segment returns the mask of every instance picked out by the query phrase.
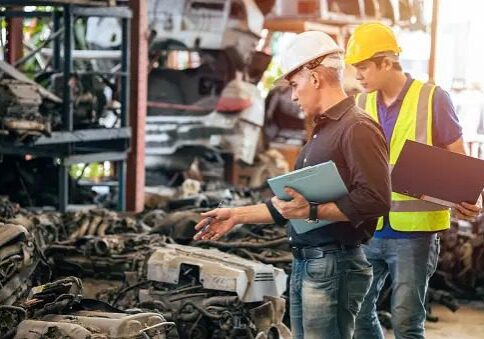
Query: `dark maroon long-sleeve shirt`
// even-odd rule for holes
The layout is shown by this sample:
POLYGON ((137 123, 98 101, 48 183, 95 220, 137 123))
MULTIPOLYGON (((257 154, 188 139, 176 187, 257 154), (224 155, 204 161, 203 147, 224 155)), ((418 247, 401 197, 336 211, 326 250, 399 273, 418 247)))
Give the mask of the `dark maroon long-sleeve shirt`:
POLYGON ((371 119, 366 113, 356 106, 353 97, 348 97, 317 117, 315 126, 311 138, 303 148, 296 162, 296 169, 325 162, 331 160, 335 163, 342 178, 350 194, 334 202, 338 207, 348 218, 350 222, 338 222, 301 234, 296 234, 289 222, 288 227, 289 242, 294 246, 316 246, 334 241, 351 244, 366 240, 371 237, 376 227, 378 217, 388 213, 391 205, 391 188, 388 167, 388 149, 382 132, 378 124, 371 119))

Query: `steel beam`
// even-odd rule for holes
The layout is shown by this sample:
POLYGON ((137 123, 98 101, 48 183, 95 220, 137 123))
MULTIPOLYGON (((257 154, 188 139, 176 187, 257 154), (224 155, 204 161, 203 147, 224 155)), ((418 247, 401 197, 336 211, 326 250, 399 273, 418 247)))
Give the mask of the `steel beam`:
POLYGON ((42 11, 36 11, 28 12, 17 10, 6 10, 4 11, 0 11, 0 15, 1 17, 10 18, 22 17, 23 18, 33 18, 48 17, 52 16, 50 12, 42 11))
POLYGON ((46 145, 53 144, 66 143, 70 142, 73 143, 77 142, 96 141, 106 140, 121 139, 130 139, 131 133, 129 126, 124 128, 104 129, 90 129, 78 130, 70 132, 52 132, 51 136, 47 137, 41 137, 33 142, 33 145, 46 145))
POLYGON ((428 66, 428 72, 429 82, 435 83, 435 70, 436 60, 437 38, 438 23, 439 15, 439 6, 440 0, 433 0, 432 14, 431 29, 431 44, 429 61, 428 66))
POLYGON ((15 17, 5 19, 7 23, 6 32, 6 42, 5 59, 8 63, 13 64, 22 57, 23 53, 23 18, 15 17))
MULTIPOLYGON (((60 67, 61 61, 61 39, 60 37, 56 37, 53 42, 53 67, 56 72, 59 72, 61 69, 61 65, 60 67)), ((62 14, 58 9, 54 9, 53 14, 52 12, 53 20, 53 25, 54 31, 58 31, 60 29, 61 25, 61 18, 62 14)))
POLYGON ((72 12, 76 16, 81 16, 92 17, 90 16, 99 17, 107 17, 128 18, 132 18, 132 12, 126 7, 104 7, 99 8, 93 7, 74 7, 72 12))
POLYGON ((147 87, 148 65, 148 15, 147 0, 130 0, 129 5, 133 12, 133 17, 131 25, 131 69, 130 112, 129 122, 132 128, 132 138, 131 151, 128 158, 127 171, 127 209, 131 211, 142 211, 144 206, 145 166, 144 162, 145 150, 145 122, 147 106, 147 87))
POLYGON ((58 187, 59 191, 58 193, 59 201, 59 205, 58 207, 60 212, 63 213, 67 211, 68 202, 69 188, 68 168, 64 165, 63 164, 59 164, 58 169, 58 187))
POLYGON ((127 167, 125 159, 124 160, 116 162, 117 173, 118 179, 118 210, 121 211, 125 211, 126 209, 127 193, 126 195, 127 187, 127 167))
POLYGON ((73 46, 74 46, 73 17, 71 12, 72 8, 70 5, 66 5, 63 12, 64 20, 64 47, 63 92, 63 126, 65 131, 73 131, 73 103, 71 99, 71 95, 70 78, 73 66, 72 54, 73 46))
POLYGON ((77 155, 70 156, 62 159, 63 165, 67 166, 80 163, 102 162, 107 161, 123 161, 127 158, 126 152, 104 152, 102 153, 97 153, 77 155))
POLYGON ((2 0, 1 6, 46 6, 69 5, 76 5, 97 6, 106 6, 106 2, 86 0, 2 0))

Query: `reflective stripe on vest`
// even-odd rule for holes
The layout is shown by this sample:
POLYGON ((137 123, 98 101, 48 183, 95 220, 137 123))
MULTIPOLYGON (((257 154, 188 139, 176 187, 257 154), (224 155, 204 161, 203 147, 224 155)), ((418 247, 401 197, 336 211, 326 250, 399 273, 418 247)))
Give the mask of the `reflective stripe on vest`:
MULTIPOLYGON (((430 145, 432 145, 432 100, 435 89, 434 85, 413 80, 403 100, 401 108, 396 121, 390 143, 389 171, 391 172, 407 139, 430 145)), ((434 232, 448 229, 450 225, 450 213, 448 208, 425 201, 412 198, 408 196, 392 192, 392 203, 389 215, 391 227, 395 230, 405 232, 417 231, 422 232, 434 232)), ((356 98, 357 105, 368 113, 375 121, 379 123, 377 103, 377 91, 365 94, 359 94, 356 98)), ((377 230, 381 230, 383 226, 383 217, 378 220, 377 230)))

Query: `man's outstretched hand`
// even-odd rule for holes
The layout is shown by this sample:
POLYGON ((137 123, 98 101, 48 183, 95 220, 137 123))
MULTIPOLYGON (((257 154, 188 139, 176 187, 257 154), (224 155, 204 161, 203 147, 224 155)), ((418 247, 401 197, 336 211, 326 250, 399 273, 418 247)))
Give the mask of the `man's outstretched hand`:
POLYGON ((236 224, 235 216, 231 208, 216 208, 216 209, 200 214, 203 218, 194 228, 199 232, 194 236, 194 240, 217 240, 219 239, 233 228, 236 224))

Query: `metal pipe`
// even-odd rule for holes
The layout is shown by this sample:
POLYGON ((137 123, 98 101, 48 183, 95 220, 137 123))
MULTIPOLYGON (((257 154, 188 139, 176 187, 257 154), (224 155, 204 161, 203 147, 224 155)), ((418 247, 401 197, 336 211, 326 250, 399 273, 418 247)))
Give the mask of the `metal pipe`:
POLYGON ((186 302, 180 307, 180 311, 187 306, 191 306, 197 310, 205 316, 212 319, 216 319, 217 320, 222 319, 223 316, 218 314, 214 314, 204 309, 203 307, 199 306, 192 302, 186 302))
POLYGON ((108 242, 104 239, 96 239, 96 241, 94 243, 94 248, 97 254, 105 256, 103 255, 105 255, 109 254, 110 250, 110 247, 108 242))
MULTIPOLYGON (((130 20, 126 18, 122 18, 122 33, 121 56, 121 73, 126 74, 127 75, 121 75, 121 95, 120 99, 121 107, 121 127, 127 127, 129 122, 128 116, 129 100, 129 81, 128 77, 130 65, 129 63, 130 47, 130 20)), ((126 168, 126 161, 121 161, 117 163, 118 167, 118 210, 123 211, 126 209, 126 181, 127 177, 126 168)))
POLYGON ((15 311, 18 313, 22 314, 22 315, 24 318, 24 320, 27 316, 27 312, 24 308, 16 306, 8 305, 0 305, 0 311, 3 310, 15 311))
POLYGON ((131 33, 131 43, 130 50, 134 51, 131 55, 131 60, 129 66, 131 83, 129 103, 130 116, 126 118, 130 121, 129 125, 132 127, 131 150, 128 158, 127 175, 127 207, 129 211, 141 212, 144 208, 145 166, 145 127, 147 94, 148 62, 148 38, 146 33, 148 32, 148 1, 129 0, 129 6, 133 13, 133 19, 128 29, 131 33))
POLYGON ((65 5, 64 8, 64 67, 63 90, 63 120, 64 130, 71 131, 73 130, 73 104, 71 98, 71 88, 69 82, 72 70, 73 64, 72 60, 73 40, 73 30, 72 5, 65 5))
POLYGON ((65 213, 67 211, 68 201, 68 171, 67 167, 63 164, 62 163, 57 167, 59 167, 58 172, 58 178, 59 200, 59 204, 58 208, 61 213, 65 213))
MULTIPOLYGON (((130 62, 129 63, 130 47, 130 20, 123 17, 122 22, 122 32, 121 55, 121 72, 125 74, 129 74, 130 62)), ((129 123, 128 115, 129 99, 129 80, 127 75, 125 76, 121 76, 121 95, 120 99, 121 107, 121 127, 126 127, 129 123)))
POLYGON ((17 67, 21 65, 37 54, 40 50, 53 40, 60 36, 64 31, 63 27, 50 36, 44 41, 43 41, 41 45, 23 57, 18 60, 14 63, 14 66, 17 67))
POLYGON ((164 331, 165 333, 175 326, 175 324, 174 322, 164 321, 151 326, 145 328, 140 331, 140 333, 145 333, 154 329, 158 329, 161 327, 167 327, 164 331))
POLYGON ((118 210, 121 211, 125 211, 126 209, 126 181, 127 175, 126 170, 127 166, 126 161, 122 160, 124 161, 116 161, 118 180, 118 210))
POLYGON ((212 297, 205 299, 201 304, 205 307, 217 305, 220 306, 230 306, 235 304, 241 300, 236 296, 214 296, 216 297, 212 297))

